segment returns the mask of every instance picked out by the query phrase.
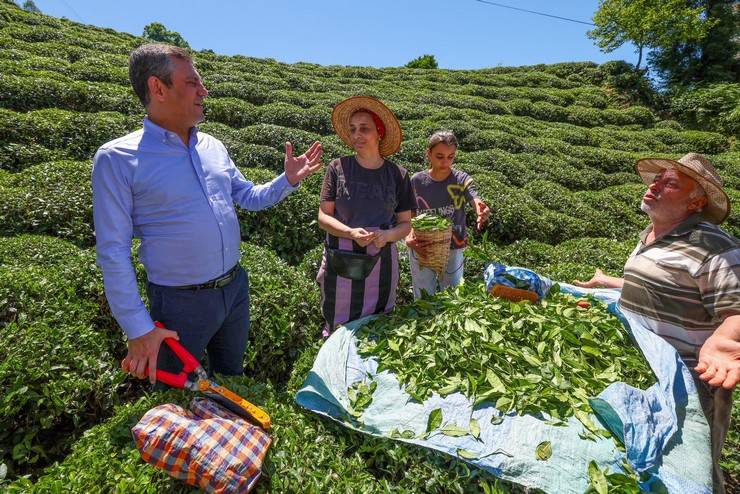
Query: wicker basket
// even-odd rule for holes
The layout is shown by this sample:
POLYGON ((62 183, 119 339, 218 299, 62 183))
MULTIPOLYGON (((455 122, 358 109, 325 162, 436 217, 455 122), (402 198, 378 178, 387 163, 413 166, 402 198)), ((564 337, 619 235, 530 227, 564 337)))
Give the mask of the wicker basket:
POLYGON ((417 240, 427 244, 424 256, 417 251, 417 256, 420 266, 427 267, 438 273, 439 276, 443 276, 446 270, 449 257, 450 246, 452 233, 452 225, 443 230, 421 231, 414 229, 414 236, 417 240))

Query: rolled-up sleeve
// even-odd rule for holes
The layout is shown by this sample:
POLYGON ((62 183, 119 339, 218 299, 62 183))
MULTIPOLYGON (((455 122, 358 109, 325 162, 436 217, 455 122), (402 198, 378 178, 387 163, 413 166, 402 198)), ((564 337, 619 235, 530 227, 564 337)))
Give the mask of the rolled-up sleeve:
POLYGON ((93 203, 93 212, 96 240, 97 263, 102 270, 106 297, 115 318, 130 339, 144 335, 153 329, 154 325, 139 292, 134 268, 131 257, 131 252, 133 233, 133 201, 131 189, 131 175, 123 163, 117 161, 107 149, 100 148, 94 157, 92 175, 93 203))

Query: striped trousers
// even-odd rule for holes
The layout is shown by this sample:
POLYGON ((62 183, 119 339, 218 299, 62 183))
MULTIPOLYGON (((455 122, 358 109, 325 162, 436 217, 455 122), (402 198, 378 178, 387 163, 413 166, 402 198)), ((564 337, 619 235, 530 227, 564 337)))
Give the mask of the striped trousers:
MULTIPOLYGON (((326 248, 322 260, 317 279, 322 292, 321 308, 325 321, 324 335, 328 336, 339 325, 373 314, 387 313, 393 309, 396 299, 396 291, 399 277, 398 252, 395 243, 384 249, 379 249, 372 244, 363 248, 350 239, 340 238, 328 234, 325 247, 373 255, 380 253, 380 258, 367 278, 359 281, 339 276, 327 262, 326 248)), ((369 231, 374 229, 365 228, 369 231)))

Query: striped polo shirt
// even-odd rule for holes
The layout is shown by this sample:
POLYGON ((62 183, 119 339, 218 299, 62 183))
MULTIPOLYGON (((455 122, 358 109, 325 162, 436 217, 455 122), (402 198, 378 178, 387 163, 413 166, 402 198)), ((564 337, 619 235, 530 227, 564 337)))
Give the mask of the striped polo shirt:
POLYGON ((624 282, 619 307, 642 320, 646 326, 664 338, 676 348, 689 366, 696 362, 699 348, 728 315, 740 313, 740 245, 737 239, 720 229, 717 225, 707 222, 699 215, 693 215, 667 234, 647 246, 645 240, 652 227, 647 228, 641 235, 641 240, 626 262, 624 270, 624 282))

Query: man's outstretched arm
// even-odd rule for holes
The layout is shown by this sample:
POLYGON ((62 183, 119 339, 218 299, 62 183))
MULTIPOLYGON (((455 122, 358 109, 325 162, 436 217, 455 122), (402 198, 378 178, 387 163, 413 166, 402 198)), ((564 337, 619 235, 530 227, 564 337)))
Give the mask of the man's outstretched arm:
POLYGON ((574 285, 584 288, 622 288, 625 280, 622 278, 605 275, 602 270, 597 268, 594 274, 590 280, 586 281, 574 280, 574 285))

